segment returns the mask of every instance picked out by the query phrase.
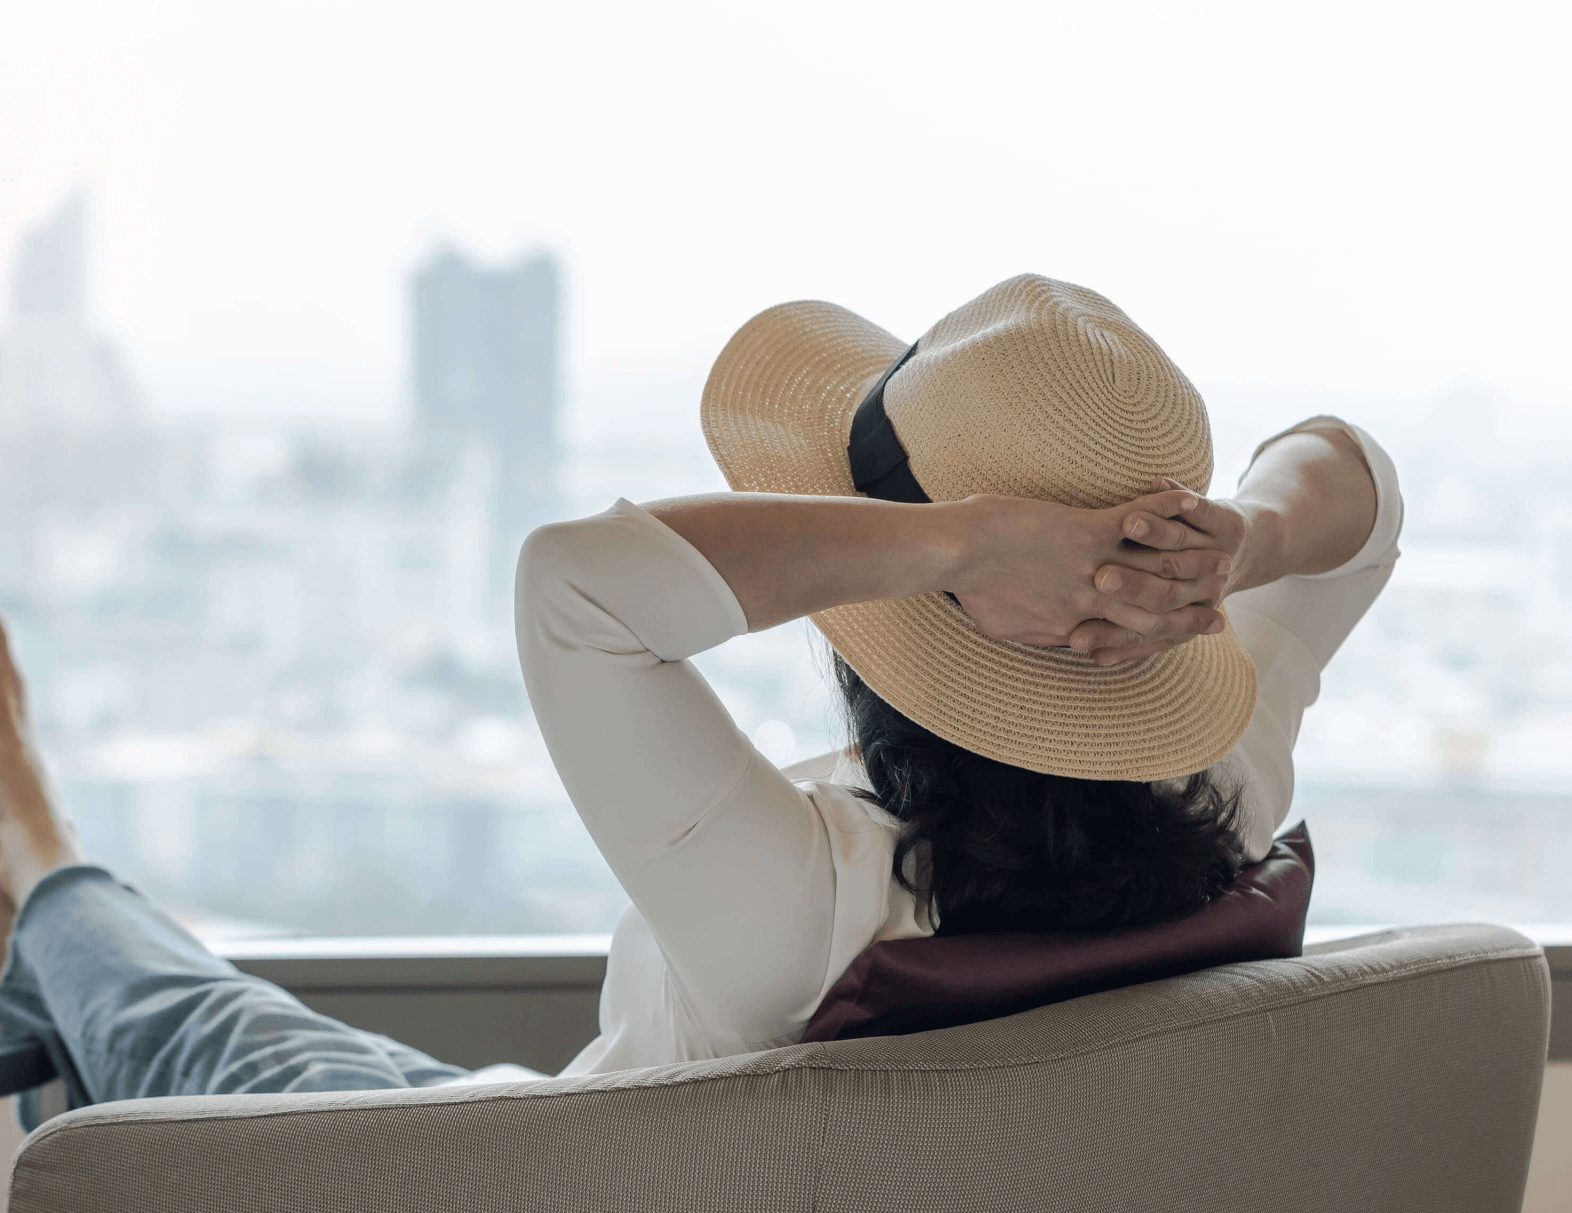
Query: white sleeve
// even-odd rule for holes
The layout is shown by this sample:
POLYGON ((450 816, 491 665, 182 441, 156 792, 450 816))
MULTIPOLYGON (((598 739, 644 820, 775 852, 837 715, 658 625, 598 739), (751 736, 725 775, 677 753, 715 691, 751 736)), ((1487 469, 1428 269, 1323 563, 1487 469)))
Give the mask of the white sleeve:
POLYGON ((602 515, 538 528, 523 545, 517 582, 516 631, 522 670, 536 718, 562 780, 589 832, 655 936, 686 1013, 745 1039, 772 1039, 783 1031, 780 1008, 796 1008, 804 1020, 823 988, 834 930, 836 875, 826 824, 809 797, 756 751, 688 658, 748 630, 745 615, 724 579, 695 548, 644 510, 621 499, 602 515))
POLYGON ((1292 754, 1304 712, 1319 696, 1320 673, 1387 584, 1398 558, 1403 506, 1395 466, 1386 451, 1364 430, 1331 415, 1309 418, 1258 445, 1251 461, 1270 443, 1293 432, 1337 428, 1352 437, 1364 455, 1376 487, 1377 513, 1371 532, 1358 553, 1342 566, 1319 574, 1290 576, 1231 596, 1224 605, 1233 628, 1257 669, 1257 707, 1244 735, 1227 758, 1245 779, 1247 854, 1252 860, 1265 856, 1273 833, 1284 822, 1291 804, 1294 782, 1292 754))

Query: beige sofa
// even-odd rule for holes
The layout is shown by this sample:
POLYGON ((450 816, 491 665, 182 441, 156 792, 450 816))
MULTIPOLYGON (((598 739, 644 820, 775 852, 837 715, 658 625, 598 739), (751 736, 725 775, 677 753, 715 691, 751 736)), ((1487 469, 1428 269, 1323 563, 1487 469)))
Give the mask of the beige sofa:
POLYGON ((1539 946, 1506 928, 1464 925, 1399 930, 1315 947, 1300 959, 1238 964, 1075 1000, 989 1023, 910 1036, 797 1046, 749 1056, 526 1086, 289 1096, 187 1097, 103 1104, 45 1123, 17 1151, 11 1182, 11 1213, 354 1210, 358 1213, 610 1210, 634 1213, 721 1211, 1103 1210, 1516 1212, 1522 1200, 1547 1045, 1550 976, 1539 946))

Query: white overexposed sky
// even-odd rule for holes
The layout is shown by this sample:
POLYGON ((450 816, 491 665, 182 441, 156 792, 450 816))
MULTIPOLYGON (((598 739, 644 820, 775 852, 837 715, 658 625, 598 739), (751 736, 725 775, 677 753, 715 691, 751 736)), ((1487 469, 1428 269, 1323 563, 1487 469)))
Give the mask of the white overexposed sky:
POLYGON ((95 196, 95 310, 158 398, 352 410, 393 409, 404 384, 403 281, 414 261, 444 236, 493 258, 548 244, 567 266, 569 378, 576 390, 699 377, 732 330, 759 308, 791 297, 833 298, 908 338, 995 281, 1029 269, 1087 284, 1113 298, 1199 382, 1244 381, 1418 398, 1466 382, 1564 413, 1568 404, 1572 190, 1567 59, 1572 9, 1563 3, 995 3, 581 4, 287 0, 245 5, 176 0, 0 0, 0 257, 73 186, 95 196))

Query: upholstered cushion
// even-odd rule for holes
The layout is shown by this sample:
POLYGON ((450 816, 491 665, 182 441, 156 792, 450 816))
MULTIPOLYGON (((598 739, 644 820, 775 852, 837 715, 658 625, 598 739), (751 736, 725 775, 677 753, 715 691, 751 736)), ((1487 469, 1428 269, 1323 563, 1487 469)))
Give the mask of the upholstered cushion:
POLYGON ((1089 996, 981 1024, 924 1034, 808 1044, 714 1060, 511 1086, 159 1098, 95 1105, 52 1119, 26 1141, 13 1162, 9 1213, 630 1213, 944 1213, 960 1210, 1157 1210, 1168 1213, 1514 1213, 1521 1208, 1545 1063, 1551 976, 1540 948, 1507 928, 1451 925, 1404 929, 1311 947, 1302 957, 1225 966, 1089 996))
POLYGON ((856 958, 822 1002, 802 1039, 806 1042, 904 1034, 985 1021, 1096 992, 1174 976, 1229 963, 1300 956, 1315 864, 1307 828, 1302 822, 1277 840, 1264 860, 1243 870, 1227 892, 1197 913, 1179 921, 1101 935, 970 935, 889 941, 873 944, 856 958))

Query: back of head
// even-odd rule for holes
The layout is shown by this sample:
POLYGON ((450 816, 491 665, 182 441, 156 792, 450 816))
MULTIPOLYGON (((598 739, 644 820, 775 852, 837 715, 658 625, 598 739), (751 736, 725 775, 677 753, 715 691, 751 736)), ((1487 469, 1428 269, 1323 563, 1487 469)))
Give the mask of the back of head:
POLYGON ((851 729, 878 803, 903 822, 895 856, 896 877, 926 904, 941 933, 1106 931, 1180 918, 1199 909, 1226 889, 1243 865, 1243 846, 1237 825, 1239 794, 1203 771, 1181 780, 1156 782, 1083 779, 1042 773, 1003 763, 962 748, 917 725, 875 694, 838 654, 833 658, 851 729))
MULTIPOLYGON (((1203 906, 1230 883, 1242 863, 1237 796, 1206 773, 1238 743, 1256 706, 1256 668, 1230 626, 1133 662, 1100 667, 1089 654, 998 639, 980 630, 954 597, 936 592, 843 603, 811 617, 834 650, 853 728, 877 800, 903 821, 896 874, 930 903, 944 931, 1094 931, 1176 918, 1203 906)), ((835 304, 805 300, 768 309, 742 327, 718 357, 705 387, 702 415, 709 446, 733 489, 943 503, 987 492, 1096 510, 1140 497, 1158 474, 1205 493, 1214 467, 1205 402, 1176 365, 1128 315, 1095 290, 1027 273, 996 285, 931 326, 914 345, 835 304)))
MULTIPOLYGON (((1049 501, 1076 508, 1110 508, 1146 493, 1154 475, 1169 476, 1204 494, 1214 465, 1206 408, 1198 392, 1157 343, 1117 306, 1094 290, 1028 273, 1000 283, 951 312, 911 343, 832 303, 802 301, 767 309, 739 330, 717 360, 705 388, 702 415, 709 446, 732 487, 741 491, 840 496, 879 495, 886 480, 900 484, 897 500, 947 502, 985 493, 1049 501)), ((936 592, 844 603, 813 615, 813 623, 879 697, 932 733, 1012 767, 1094 780, 1166 780, 1210 767, 1225 756, 1247 728, 1255 703, 1255 668, 1229 626, 1135 662, 1100 667, 1089 654, 998 640, 980 631, 957 601, 936 592)))

